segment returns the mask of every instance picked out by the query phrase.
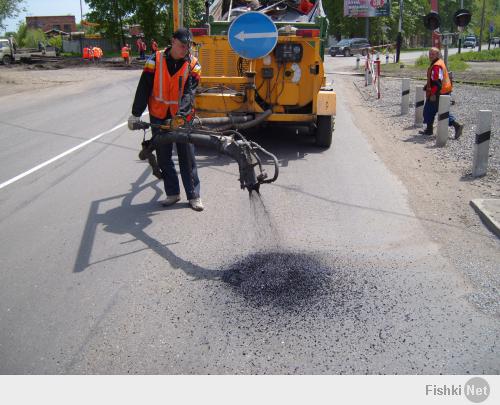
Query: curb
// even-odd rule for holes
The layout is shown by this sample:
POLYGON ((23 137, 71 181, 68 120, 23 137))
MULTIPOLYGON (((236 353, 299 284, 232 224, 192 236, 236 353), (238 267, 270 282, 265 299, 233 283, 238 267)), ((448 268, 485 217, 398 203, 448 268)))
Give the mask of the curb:
POLYGON ((487 227, 489 229, 500 239, 500 199, 475 199, 470 201, 470 205, 473 207, 487 227))

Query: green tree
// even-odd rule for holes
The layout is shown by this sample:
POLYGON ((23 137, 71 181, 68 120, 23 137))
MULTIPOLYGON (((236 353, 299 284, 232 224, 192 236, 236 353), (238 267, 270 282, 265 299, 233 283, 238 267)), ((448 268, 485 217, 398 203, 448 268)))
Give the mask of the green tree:
MULTIPOLYGON (((154 38, 161 44, 165 43, 172 33, 172 0, 89 0, 87 2, 91 11, 87 15, 87 19, 92 22, 99 23, 101 31, 108 37, 117 39, 121 39, 121 27, 126 25, 139 24, 142 28, 147 40, 154 38)), ((190 0, 187 4, 184 15, 185 25, 189 27, 194 26, 202 19, 204 7, 204 0, 190 0)))
POLYGON ((21 22, 23 23, 20 23, 16 34, 15 33, 14 37, 19 47, 22 47, 25 41, 26 36, 27 34, 28 28, 25 22, 21 22))
POLYGON ((5 29, 4 21, 9 18, 16 17, 20 12, 24 10, 22 6, 24 1, 25 0, 0 0, 0 29, 5 29))
POLYGON ((39 42, 46 43, 46 37, 44 33, 41 29, 28 29, 25 37, 22 44, 21 45, 22 47, 31 48, 38 48, 38 46, 39 42))

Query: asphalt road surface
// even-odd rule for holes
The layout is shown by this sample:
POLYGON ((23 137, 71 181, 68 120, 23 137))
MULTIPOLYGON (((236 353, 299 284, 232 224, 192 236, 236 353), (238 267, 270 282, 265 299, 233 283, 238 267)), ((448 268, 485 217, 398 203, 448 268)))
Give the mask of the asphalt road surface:
POLYGON ((193 212, 184 200, 168 210, 159 205, 164 189, 137 155, 142 134, 128 131, 125 125, 105 134, 125 121, 128 116, 139 72, 116 72, 115 80, 74 90, 69 86, 3 97, 0 104, 1 184, 104 132, 98 139, 0 189, 0 374, 144 373, 163 374, 303 373, 324 374, 355 373, 499 373, 498 319, 479 311, 465 299, 472 286, 440 253, 439 244, 426 233, 420 219, 410 210, 405 187, 385 166, 366 141, 340 94, 333 148, 318 150, 308 138, 293 131, 274 131, 258 135, 258 141, 279 157, 281 170, 277 183, 261 186, 262 199, 240 190, 236 164, 212 151, 197 148, 205 212, 193 212))

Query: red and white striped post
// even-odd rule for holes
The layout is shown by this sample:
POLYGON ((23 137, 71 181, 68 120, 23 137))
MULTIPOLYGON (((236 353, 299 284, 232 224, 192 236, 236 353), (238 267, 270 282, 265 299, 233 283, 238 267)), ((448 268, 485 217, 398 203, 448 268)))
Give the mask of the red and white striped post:
POLYGON ((380 89, 380 60, 376 60, 375 62, 376 66, 376 73, 377 91, 377 99, 379 99, 381 98, 380 89))

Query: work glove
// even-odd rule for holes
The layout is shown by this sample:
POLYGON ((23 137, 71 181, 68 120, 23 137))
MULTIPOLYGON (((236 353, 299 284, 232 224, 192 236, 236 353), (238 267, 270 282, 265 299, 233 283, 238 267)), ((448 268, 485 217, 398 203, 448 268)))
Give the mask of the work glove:
POLYGON ((186 117, 182 116, 184 115, 175 115, 171 120, 171 124, 170 122, 171 129, 175 129, 184 126, 186 122, 186 117))
POLYGON ((436 96, 437 95, 433 94, 429 97, 429 101, 430 101, 434 103, 436 102, 436 96))
POLYGON ((129 115, 131 116, 128 119, 128 126, 129 130, 136 130, 141 128, 139 126, 140 118, 133 115, 129 115))

